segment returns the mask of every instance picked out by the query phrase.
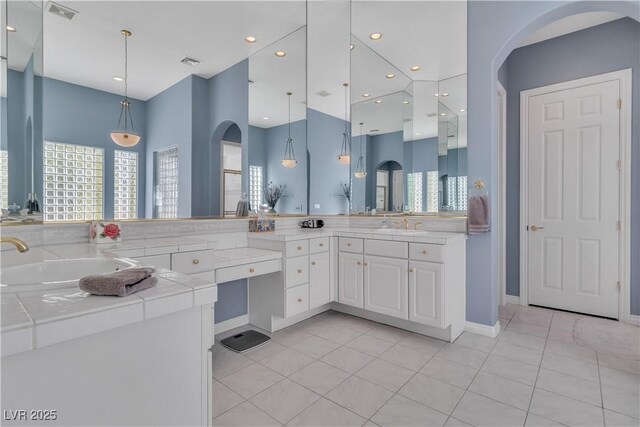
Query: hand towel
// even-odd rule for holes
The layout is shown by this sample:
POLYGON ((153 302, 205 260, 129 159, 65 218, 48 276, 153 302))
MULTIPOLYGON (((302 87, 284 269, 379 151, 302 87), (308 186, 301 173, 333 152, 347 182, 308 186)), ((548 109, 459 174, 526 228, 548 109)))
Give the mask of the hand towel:
POLYGON ((155 272, 155 268, 140 268, 134 267, 107 274, 91 275, 82 278, 79 283, 80 290, 96 295, 109 296, 126 296, 138 291, 152 287, 157 283, 157 278, 150 276, 155 272))
POLYGON ((481 234, 490 232, 490 218, 489 201, 487 195, 482 195, 480 196, 472 196, 469 198, 468 213, 468 228, 469 234, 481 234))

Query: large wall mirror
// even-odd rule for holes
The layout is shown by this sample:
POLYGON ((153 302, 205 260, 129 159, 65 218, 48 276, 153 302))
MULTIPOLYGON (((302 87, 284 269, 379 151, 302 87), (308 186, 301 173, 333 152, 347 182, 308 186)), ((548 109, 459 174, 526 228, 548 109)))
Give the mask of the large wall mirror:
POLYGON ((466 20, 459 17, 466 15, 466 5, 462 2, 406 2, 401 9, 389 2, 352 2, 351 81, 351 192, 351 213, 366 213, 375 210, 380 213, 403 212, 435 214, 443 212, 465 212, 467 195, 466 136, 466 50, 466 20))
POLYGON ((185 3, 176 1, 71 1, 49 2, 3 0, 3 30, 3 58, 1 186, 2 222, 33 220, 56 221, 85 221, 93 219, 120 219, 212 217, 234 216, 243 193, 256 209, 265 203, 264 192, 269 182, 286 186, 283 196, 276 207, 278 213, 306 214, 308 210, 306 128, 306 3, 285 1, 214 1, 185 3), (289 134, 289 122, 297 167, 283 168, 282 161, 289 134), (119 146, 110 135, 117 131, 132 136, 119 146), (29 200, 38 200, 38 209, 28 214, 29 200))

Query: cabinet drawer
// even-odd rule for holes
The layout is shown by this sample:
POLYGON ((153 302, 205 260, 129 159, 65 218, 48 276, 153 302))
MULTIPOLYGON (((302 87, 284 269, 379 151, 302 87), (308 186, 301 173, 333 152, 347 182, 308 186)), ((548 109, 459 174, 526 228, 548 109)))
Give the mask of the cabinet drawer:
POLYGON ((297 287, 286 289, 286 310, 285 317, 287 318, 303 312, 309 310, 309 303, 308 299, 309 289, 308 284, 297 286, 297 287))
POLYGON ((307 255, 309 252, 309 240, 299 240, 295 241, 287 242, 285 247, 286 257, 294 257, 303 255, 307 255))
POLYGON ((408 256, 408 244, 405 242, 400 242, 381 240, 366 239, 364 243, 364 253, 368 255, 373 255, 385 257, 400 258, 406 259, 408 256))
POLYGON ((444 245, 427 244, 413 243, 409 243, 409 251, 410 259, 422 261, 426 261, 442 263, 444 262, 444 245))
POLYGON ((356 238, 352 238, 340 237, 339 240, 339 251, 343 252, 358 253, 363 253, 363 239, 356 238))
POLYGON ((325 252, 329 250, 329 240, 328 236, 323 238, 318 238, 310 239, 309 242, 309 247, 310 253, 318 253, 325 252))
POLYGON ((309 271, 308 269, 309 265, 308 256, 300 256, 302 257, 287 258, 285 262, 286 268, 285 274, 286 278, 286 287, 289 288, 309 282, 309 271))
POLYGON ((276 272, 281 270, 281 260, 277 259, 275 260, 271 260, 236 266, 220 268, 216 270, 216 283, 223 283, 244 278, 249 278, 255 276, 276 272))
POLYGON ((138 261, 142 265, 150 265, 158 268, 162 268, 171 269, 171 254, 164 254, 162 255, 146 256, 133 258, 138 261))
POLYGON ((214 264, 215 260, 214 255, 215 250, 201 250, 203 251, 184 252, 171 254, 171 269, 177 272, 185 274, 190 274, 214 270, 214 264))

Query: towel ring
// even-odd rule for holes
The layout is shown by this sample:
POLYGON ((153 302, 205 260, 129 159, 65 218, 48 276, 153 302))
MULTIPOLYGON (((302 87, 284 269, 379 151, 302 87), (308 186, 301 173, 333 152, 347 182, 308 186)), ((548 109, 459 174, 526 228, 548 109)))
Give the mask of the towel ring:
POLYGON ((473 185, 470 189, 469 192, 469 196, 486 196, 488 195, 488 191, 483 180, 479 179, 478 179, 474 181, 473 185))

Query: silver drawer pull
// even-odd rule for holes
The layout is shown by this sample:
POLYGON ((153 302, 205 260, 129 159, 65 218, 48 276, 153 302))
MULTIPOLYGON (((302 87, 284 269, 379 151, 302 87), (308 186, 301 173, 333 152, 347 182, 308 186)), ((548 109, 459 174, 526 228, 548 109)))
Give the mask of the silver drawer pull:
POLYGON ((364 264, 364 266, 368 266, 368 262, 364 262, 363 266, 364 264))
POLYGON ((198 260, 200 259, 195 258, 197 259, 193 259, 192 262, 192 264, 197 265, 198 265, 200 261, 198 260))
POLYGON ((363 264, 359 261, 358 260, 357 265, 361 265, 363 264))
POLYGON ((302 298, 298 298, 297 301, 300 303, 303 301, 302 298))
POLYGON ((302 269, 298 269, 297 271, 300 275, 303 271, 302 269))
POLYGON ((347 243, 347 247, 350 247, 351 245, 351 243, 347 243))
POLYGON ((422 254, 425 255, 427 254, 427 250, 422 250, 422 254))
POLYGON ((317 262, 313 261, 312 260, 311 265, 315 266, 317 264, 315 263, 317 262))
POLYGON ((319 243, 319 246, 322 247, 324 246, 324 243, 319 243))
POLYGON ((410 271, 409 272, 413 273, 414 272, 416 271, 412 268, 408 270, 410 271))
POLYGON ((255 269, 253 268, 249 268, 249 272, 252 273, 256 272, 255 271, 255 269))
POLYGON ((298 246, 297 249, 297 250, 301 251, 299 250, 302 250, 302 246, 298 246))

